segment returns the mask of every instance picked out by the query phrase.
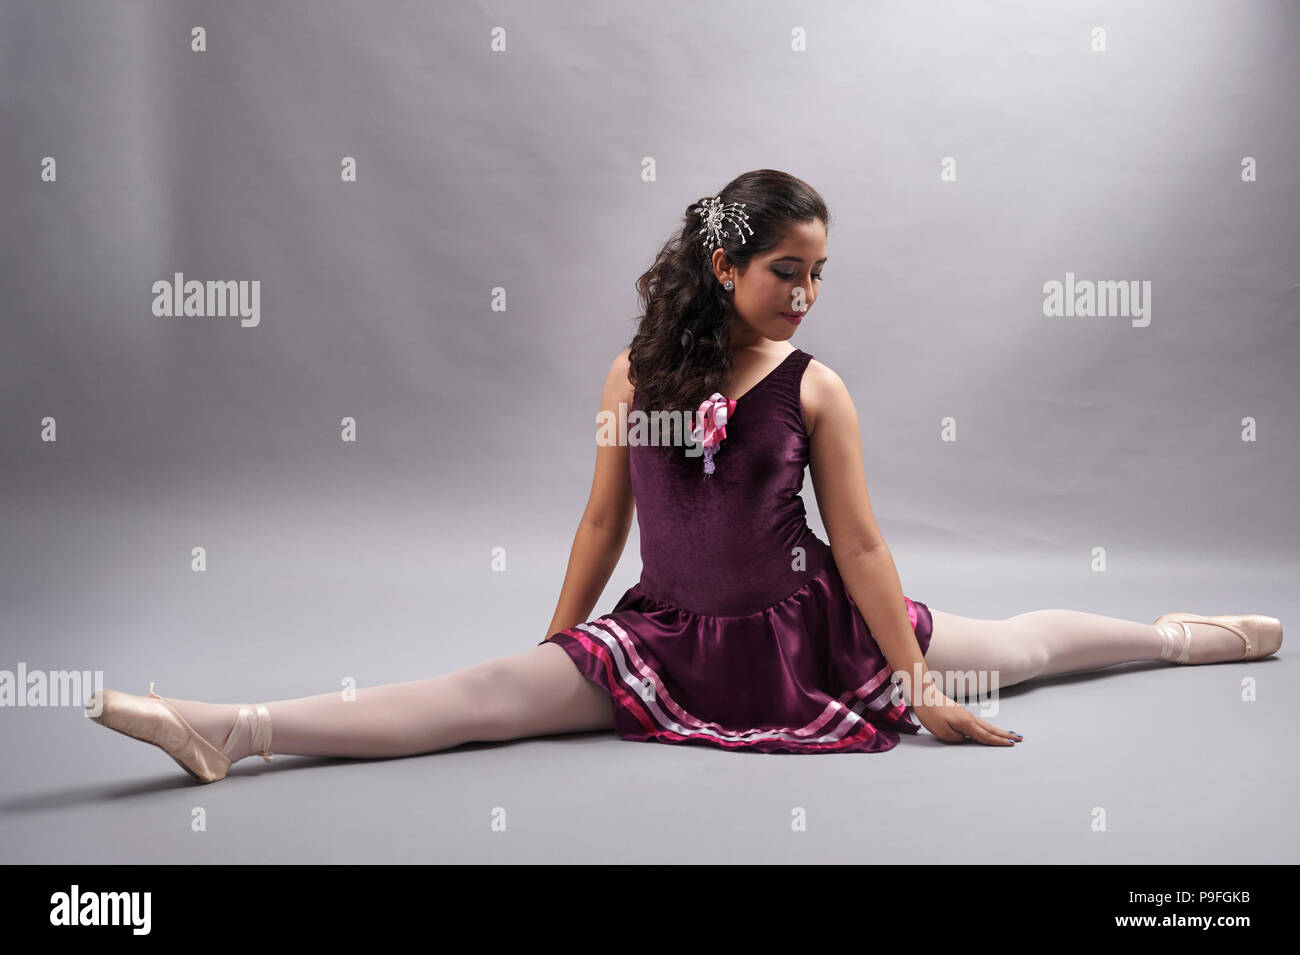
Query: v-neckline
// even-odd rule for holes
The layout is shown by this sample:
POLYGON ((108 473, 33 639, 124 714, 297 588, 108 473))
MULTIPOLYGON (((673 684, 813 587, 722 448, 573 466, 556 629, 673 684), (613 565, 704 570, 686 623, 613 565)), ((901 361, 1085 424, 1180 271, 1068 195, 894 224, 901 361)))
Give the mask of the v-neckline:
POLYGON ((780 363, 772 369, 762 378, 737 398, 733 399, 738 402, 744 398, 749 396, 766 383, 792 358, 800 351, 796 345, 792 350, 780 363))

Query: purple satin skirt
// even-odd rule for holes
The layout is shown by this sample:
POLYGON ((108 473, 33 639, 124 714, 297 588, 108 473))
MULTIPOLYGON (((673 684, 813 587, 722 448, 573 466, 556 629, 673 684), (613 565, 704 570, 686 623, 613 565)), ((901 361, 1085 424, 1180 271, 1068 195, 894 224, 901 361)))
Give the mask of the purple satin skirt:
MULTIPOLYGON (((891 677, 891 670, 832 561, 787 598, 762 610, 742 616, 710 616, 687 611, 647 593, 639 582, 626 592, 609 614, 551 635, 548 639, 565 649, 583 675, 612 696, 616 733, 628 741, 696 744, 769 753, 883 752, 897 745, 901 732, 916 734, 921 730, 891 677)), ((934 622, 926 605, 905 597, 909 617, 923 655, 928 650, 934 622)))

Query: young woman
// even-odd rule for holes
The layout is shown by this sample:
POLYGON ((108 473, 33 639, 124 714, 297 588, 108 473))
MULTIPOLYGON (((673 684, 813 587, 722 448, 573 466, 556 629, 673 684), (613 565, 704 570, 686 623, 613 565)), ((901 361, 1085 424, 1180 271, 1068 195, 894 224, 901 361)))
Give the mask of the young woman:
POLYGON ((702 744, 737 750, 797 753, 882 752, 922 726, 943 741, 1012 746, 1022 735, 983 720, 953 700, 966 687, 989 692, 1036 677, 1148 659, 1190 664, 1252 660, 1275 653, 1281 644, 1281 622, 1268 616, 1167 614, 1148 624, 1064 609, 1030 611, 1003 620, 965 619, 908 598, 873 516, 864 478, 858 420, 848 390, 832 369, 789 343, 819 295, 830 217, 824 201, 808 184, 777 170, 749 171, 687 210, 683 224, 638 283, 645 312, 630 346, 615 358, 605 382, 594 481, 548 636, 530 650, 432 678, 255 705, 209 703, 107 691, 87 703, 97 722, 160 747, 202 782, 223 778, 231 764, 252 755, 280 754, 381 757, 433 752, 466 743, 609 729, 628 740, 702 744), (624 548, 634 511, 639 523, 643 567, 640 579, 606 615, 588 619, 624 548), (809 466, 829 544, 809 530, 800 491, 809 466))

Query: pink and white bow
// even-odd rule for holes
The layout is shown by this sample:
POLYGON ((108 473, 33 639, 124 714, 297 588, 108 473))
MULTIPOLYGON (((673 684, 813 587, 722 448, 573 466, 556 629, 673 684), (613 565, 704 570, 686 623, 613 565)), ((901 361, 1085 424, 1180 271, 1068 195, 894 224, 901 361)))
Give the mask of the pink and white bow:
POLYGON ((728 399, 718 392, 716 392, 699 405, 697 413, 698 424, 693 428, 693 439, 704 447, 704 471, 707 476, 715 472, 713 457, 717 449, 726 437, 726 425, 737 404, 736 399, 728 399))

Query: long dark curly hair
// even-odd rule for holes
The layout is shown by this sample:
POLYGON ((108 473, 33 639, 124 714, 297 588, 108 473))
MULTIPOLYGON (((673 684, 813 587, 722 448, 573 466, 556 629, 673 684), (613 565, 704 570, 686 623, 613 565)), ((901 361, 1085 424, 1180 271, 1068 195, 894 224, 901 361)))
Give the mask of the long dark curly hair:
MULTIPOLYGON (((644 408, 692 413, 707 396, 724 388, 731 375, 731 328, 735 313, 731 297, 714 275, 710 249, 705 250, 702 214, 691 210, 710 195, 688 205, 679 231, 664 244, 652 265, 636 282, 642 313, 629 348, 629 378, 644 408)), ((753 256, 777 246, 790 226, 818 219, 829 229, 830 217, 825 201, 813 187, 790 174, 770 168, 743 172, 715 194, 723 203, 743 203, 748 219, 743 239, 734 223, 723 226, 729 234, 721 240, 728 260, 744 274, 753 256)))

